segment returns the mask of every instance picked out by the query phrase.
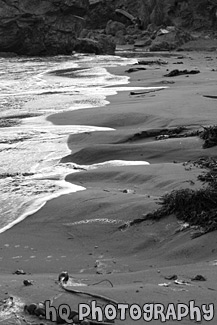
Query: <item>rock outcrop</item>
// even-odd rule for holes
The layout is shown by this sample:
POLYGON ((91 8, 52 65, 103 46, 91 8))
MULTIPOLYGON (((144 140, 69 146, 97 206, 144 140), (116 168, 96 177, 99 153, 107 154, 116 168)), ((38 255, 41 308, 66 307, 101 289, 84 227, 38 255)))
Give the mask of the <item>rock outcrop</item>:
POLYGON ((95 34, 93 38, 78 38, 76 41, 74 49, 76 52, 85 53, 105 54, 114 54, 116 46, 115 45, 114 41, 109 37, 105 35, 95 34))
POLYGON ((44 55, 69 54, 73 51, 76 39, 78 35, 85 25, 85 17, 88 11, 89 5, 89 0, 0 0, 0 52, 14 52, 18 54, 31 55, 44 55))
POLYGON ((113 54, 115 50, 115 45, 134 44, 138 47, 149 46, 151 50, 173 50, 191 39, 186 31, 199 29, 212 30, 217 30, 217 0, 0 0, 0 52, 8 52, 27 55, 45 55, 70 54, 74 51, 101 54, 113 54), (176 28, 166 35, 157 35, 159 29, 167 29, 168 25, 176 28))
POLYGON ((135 44, 136 47, 150 47, 149 50, 173 50, 192 40, 189 31, 211 31, 215 32, 217 29, 217 0, 102 0, 100 1, 93 1, 88 13, 87 28, 96 29, 104 29, 107 35, 112 36, 115 43, 120 45, 127 44, 135 44), (170 30, 166 33, 162 35, 157 34, 159 30, 168 28, 169 27, 174 27, 174 31, 170 30), (121 12, 125 12, 136 19, 128 19, 124 15, 120 15, 121 12), (144 34, 147 30, 150 34, 144 34))
POLYGON ((173 28, 168 27, 167 29, 160 29, 157 33, 157 34, 155 38, 152 42, 150 47, 150 51, 170 51, 175 49, 179 47, 185 43, 192 40, 192 38, 190 34, 189 33, 182 30, 175 28, 171 27, 173 28))

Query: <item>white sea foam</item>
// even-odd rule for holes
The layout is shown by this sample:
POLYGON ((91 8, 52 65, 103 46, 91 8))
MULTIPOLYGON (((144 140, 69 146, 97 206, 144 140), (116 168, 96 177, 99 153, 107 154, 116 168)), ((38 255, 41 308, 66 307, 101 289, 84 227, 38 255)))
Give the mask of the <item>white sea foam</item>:
POLYGON ((71 226, 86 225, 98 223, 99 224, 117 224, 123 222, 122 220, 113 219, 103 218, 97 218, 93 219, 87 219, 73 222, 64 224, 67 226, 71 226))
POLYGON ((13 295, 13 300, 9 299, 11 298, 5 299, 0 307, 0 323, 5 324, 7 321, 7 324, 16 324, 20 324, 20 321, 17 316, 23 309, 24 303, 20 298, 13 295))
POLYGON ((80 165, 73 163, 67 163, 64 165, 68 167, 70 166, 78 168, 80 168, 88 170, 103 168, 117 167, 126 166, 139 166, 146 165, 144 166, 150 165, 149 162, 145 161, 135 161, 117 160, 112 160, 108 161, 105 161, 105 162, 88 165, 80 165))
MULTIPOLYGON (((94 56, 76 55, 72 57, 66 57, 62 56, 49 58, 22 58, 0 59, 0 117, 27 114, 42 114, 46 116, 53 112, 60 112, 75 109, 89 108, 108 104, 106 96, 115 94, 119 91, 126 91, 141 89, 122 86, 129 83, 129 78, 125 76, 116 76, 111 74, 106 70, 107 66, 115 66, 135 63, 136 59, 128 59, 111 56, 94 56), (74 74, 69 77, 70 72, 74 74), (66 73, 65 77, 62 69, 66 73)), ((114 129, 85 126, 54 125, 47 121, 43 116, 23 119, 20 125, 0 129, 0 198, 1 202, 0 209, 0 233, 8 229, 39 209, 49 200, 64 194, 86 189, 66 182, 64 178, 69 173, 78 171, 75 164, 64 164, 60 163, 61 158, 71 153, 66 144, 69 134, 85 132, 102 131, 110 131, 114 129)), ((88 166, 89 169, 113 166, 120 166, 134 164, 149 164, 145 162, 133 162, 112 161, 88 166)))

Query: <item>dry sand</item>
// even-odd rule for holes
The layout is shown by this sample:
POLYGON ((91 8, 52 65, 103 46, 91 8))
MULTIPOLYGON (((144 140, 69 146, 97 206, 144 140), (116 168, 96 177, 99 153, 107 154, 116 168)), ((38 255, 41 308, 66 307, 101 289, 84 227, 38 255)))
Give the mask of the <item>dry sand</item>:
MULTIPOLYGON (((68 145, 72 152, 69 156, 62 158, 63 162, 85 165, 99 163, 111 160, 148 161, 151 165, 109 167, 105 166, 97 169, 87 170, 66 176, 67 181, 86 187, 86 191, 65 195, 50 201, 39 211, 4 233, 0 234, 1 264, 0 284, 1 300, 10 296, 19 297, 23 303, 37 302, 56 297, 55 304, 67 303, 76 311, 78 303, 86 303, 91 301, 91 297, 64 293, 56 281, 61 270, 67 270, 71 277, 88 285, 88 287, 77 287, 92 293, 102 294, 122 303, 136 303, 142 306, 146 303, 161 303, 165 305, 172 303, 187 303, 194 299, 197 305, 217 303, 216 293, 217 241, 215 231, 192 240, 192 228, 178 233, 181 224, 173 215, 159 221, 147 221, 120 231, 119 226, 134 219, 139 218, 158 207, 157 203, 160 196, 174 189, 185 188, 197 188, 203 185, 197 179, 202 169, 183 163, 205 156, 217 156, 216 148, 202 149, 202 140, 196 137, 155 140, 154 136, 147 138, 135 135, 147 130, 184 126, 191 131, 203 126, 217 124, 216 100, 203 97, 203 95, 216 95, 217 69, 217 52, 182 52, 167 58, 168 65, 148 65, 147 70, 130 73, 130 86, 155 87, 168 86, 169 88, 136 96, 127 91, 109 97, 110 104, 104 107, 80 110, 50 116, 49 120, 56 124, 87 125, 110 127, 116 131, 87 133, 69 136, 68 145), (163 75, 174 69, 196 69, 200 70, 200 74, 167 78, 163 75), (190 283, 177 284, 163 277, 177 274, 179 280, 184 280, 190 283), (197 273, 202 275, 208 280, 204 282, 190 281, 197 273), (23 269, 28 275, 11 275, 16 269, 23 269), (24 279, 30 279, 34 281, 32 286, 26 287, 22 284, 24 279), (93 284, 105 279, 110 280, 113 287, 106 281, 93 286, 93 284), (166 282, 169 286, 158 286, 166 282), (176 64, 182 60, 183 64, 176 64)), ((19 320, 13 315, 1 324, 43 324, 47 322, 21 313, 19 320)), ((128 67, 109 69, 114 73, 123 75, 128 67)), ((116 324, 131 324, 135 323, 129 317, 123 322, 116 320, 116 324)), ((180 324, 188 324, 192 323, 187 316, 180 324)), ((150 324, 160 324, 161 320, 153 320, 150 324)), ((145 324, 144 320, 140 319, 136 324, 145 324)), ((175 324, 174 320, 168 320, 166 324, 175 324)), ((216 324, 216 319, 212 319, 209 324, 216 324)), ((155 54, 158 59, 161 54, 155 54)), ((207 323, 204 319, 201 324, 207 323)))

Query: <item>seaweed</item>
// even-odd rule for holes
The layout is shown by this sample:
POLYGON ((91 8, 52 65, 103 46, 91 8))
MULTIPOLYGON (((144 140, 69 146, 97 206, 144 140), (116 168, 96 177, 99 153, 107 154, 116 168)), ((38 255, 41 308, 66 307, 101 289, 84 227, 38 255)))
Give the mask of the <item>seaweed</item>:
POLYGON ((203 127, 204 129, 200 134, 201 139, 205 140, 204 145, 203 143, 203 148, 209 148, 217 145, 217 125, 212 125, 214 126, 203 127))
POLYGON ((0 128, 10 127, 17 126, 20 122, 16 119, 6 119, 0 118, 0 128))
POLYGON ((175 215, 180 220, 187 223, 191 226, 195 226, 201 229, 200 235, 216 230, 217 230, 217 161, 213 158, 210 157, 206 158, 202 158, 192 163, 201 167, 209 168, 209 172, 204 175, 200 175, 198 178, 205 181, 207 184, 203 188, 195 190, 187 188, 183 189, 175 190, 162 196, 158 203, 161 207, 152 212, 147 214, 140 218, 132 220, 132 221, 119 227, 120 230, 124 229, 128 227, 151 219, 157 221, 164 217, 171 215, 175 215))

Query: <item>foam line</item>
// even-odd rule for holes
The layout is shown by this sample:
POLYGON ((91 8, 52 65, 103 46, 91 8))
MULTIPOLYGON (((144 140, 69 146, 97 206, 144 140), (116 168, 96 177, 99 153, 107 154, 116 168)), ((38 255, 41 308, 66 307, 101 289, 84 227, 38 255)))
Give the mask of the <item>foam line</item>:
POLYGON ((55 198, 57 198, 63 195, 69 194, 71 193, 85 190, 86 188, 72 184, 63 180, 56 183, 63 188, 60 191, 56 192, 49 196, 34 200, 34 201, 29 208, 25 213, 21 214, 21 216, 1 229, 0 230, 0 234, 11 228, 15 225, 22 221, 27 217, 31 215, 32 215, 38 211, 49 201, 55 198))

